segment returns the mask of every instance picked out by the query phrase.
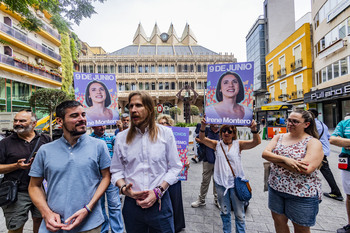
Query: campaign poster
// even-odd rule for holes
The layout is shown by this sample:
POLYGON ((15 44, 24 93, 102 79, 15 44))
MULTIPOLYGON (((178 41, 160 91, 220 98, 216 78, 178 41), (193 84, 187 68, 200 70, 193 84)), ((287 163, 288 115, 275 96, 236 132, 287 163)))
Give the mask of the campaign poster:
POLYGON ((178 152, 180 159, 182 163, 183 167, 178 177, 180 181, 181 180, 187 180, 187 176, 188 172, 187 168, 185 166, 188 156, 189 133, 189 128, 181 127, 171 127, 172 130, 175 138, 178 152))
POLYGON ((114 74, 86 73, 74 72, 74 82, 75 96, 76 100, 82 104, 85 109, 86 113, 87 125, 88 127, 106 125, 115 125, 119 118, 119 114, 117 106, 118 101, 117 96, 116 78, 114 74))
POLYGON ((207 75, 206 106, 205 105, 206 122, 210 124, 220 124, 243 125, 251 125, 253 114, 253 92, 254 70, 254 62, 244 62, 242 63, 233 63, 209 65, 207 75))

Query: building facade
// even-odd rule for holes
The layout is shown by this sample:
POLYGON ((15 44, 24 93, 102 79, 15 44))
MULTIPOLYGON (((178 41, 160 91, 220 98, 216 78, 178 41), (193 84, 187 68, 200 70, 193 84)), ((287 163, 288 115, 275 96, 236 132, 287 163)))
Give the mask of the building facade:
MULTIPOLYGON (((62 86, 61 65, 61 57, 59 54, 59 46, 61 45, 60 36, 57 30, 50 25, 50 16, 47 12, 31 9, 42 22, 44 25, 39 32, 31 32, 19 27, 18 23, 22 20, 21 16, 16 13, 7 10, 5 5, 0 2, 0 112, 15 112, 24 108, 29 108, 28 100, 32 92, 40 88, 58 88, 62 86)), ((39 107, 37 114, 41 115, 39 107)))
POLYGON ((304 93, 309 92, 312 87, 312 76, 311 27, 310 23, 305 23, 300 27, 285 40, 266 56, 266 72, 267 88, 270 95, 270 101, 282 101, 290 103, 296 107, 300 107, 304 108, 304 93))
POLYGON ((255 99, 255 107, 260 107, 267 102, 266 101, 265 94, 267 90, 266 85, 266 77, 265 54, 266 56, 265 49, 265 20, 264 16, 260 16, 256 21, 246 37, 246 49, 247 61, 254 61, 254 92, 253 92, 255 99))
POLYGON ((338 122, 344 119, 345 115, 350 112, 350 73, 349 75, 350 55, 349 37, 350 31, 350 0, 313 0, 312 3, 313 34, 314 58, 314 85, 313 90, 305 94, 305 102, 318 109, 322 113, 320 117, 326 124, 329 128, 334 128, 338 122))
MULTIPOLYGON (((95 73, 116 73, 118 96, 118 102, 121 112, 126 111, 126 107, 128 102, 127 98, 130 92, 137 90, 141 90, 149 92, 154 100, 155 104, 163 104, 166 114, 169 108, 174 107, 178 108, 182 111, 177 120, 183 121, 184 101, 175 96, 187 85, 189 86, 198 94, 198 98, 192 104, 197 106, 203 113, 204 99, 207 77, 207 65, 212 64, 231 63, 236 61, 233 55, 226 54, 224 55, 216 53, 204 47, 197 44, 197 40, 187 23, 181 37, 178 37, 171 23, 168 32, 161 32, 156 23, 150 37, 147 36, 141 24, 139 24, 133 39, 133 44, 111 53, 106 53, 99 47, 89 47, 85 42, 83 50, 85 54, 81 54, 79 58, 79 65, 80 72, 95 73)), ((194 92, 191 90, 189 98, 193 100, 194 92)), ((181 92, 180 96, 185 97, 186 92, 181 92)))

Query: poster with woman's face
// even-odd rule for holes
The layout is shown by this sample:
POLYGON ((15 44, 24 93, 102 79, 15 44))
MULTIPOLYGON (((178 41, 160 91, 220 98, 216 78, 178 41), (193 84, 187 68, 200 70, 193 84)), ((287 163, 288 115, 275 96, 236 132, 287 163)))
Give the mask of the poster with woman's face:
POLYGON ((85 73, 74 72, 74 82, 75 96, 76 100, 80 102, 84 106, 86 113, 87 125, 88 127, 106 125, 115 125, 119 118, 119 114, 117 106, 118 101, 117 96, 116 79, 115 74, 86 73, 85 73))
POLYGON ((253 91, 254 69, 254 62, 245 62, 243 63, 233 63, 209 65, 208 68, 205 112, 206 116, 206 122, 210 124, 220 124, 243 125, 250 125, 253 117, 253 91))

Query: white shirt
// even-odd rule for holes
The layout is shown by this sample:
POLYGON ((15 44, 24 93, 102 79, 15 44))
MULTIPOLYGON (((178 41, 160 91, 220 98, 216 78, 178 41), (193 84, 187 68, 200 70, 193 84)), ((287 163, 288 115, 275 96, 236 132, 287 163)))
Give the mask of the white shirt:
POLYGON ((171 185, 177 182, 177 177, 182 168, 182 164, 178 155, 176 143, 172 130, 166 126, 157 125, 159 129, 156 142, 151 142, 147 126, 144 134, 138 129, 133 141, 129 144, 126 143, 126 139, 129 129, 123 131, 118 133, 115 141, 114 152, 112 159, 110 170, 112 175, 111 177, 111 181, 114 186, 119 179, 125 179, 126 183, 133 183, 132 189, 135 191, 141 191, 153 189, 164 181, 171 185))
POLYGON ((220 142, 224 149, 229 160, 236 177, 244 178, 244 173, 241 160, 241 155, 239 149, 239 140, 232 140, 232 145, 229 151, 227 151, 229 146, 225 145, 221 140, 217 143, 216 150, 216 158, 214 168, 214 181, 219 185, 225 187, 224 196, 228 189, 234 187, 234 178, 225 156, 220 145, 220 142))

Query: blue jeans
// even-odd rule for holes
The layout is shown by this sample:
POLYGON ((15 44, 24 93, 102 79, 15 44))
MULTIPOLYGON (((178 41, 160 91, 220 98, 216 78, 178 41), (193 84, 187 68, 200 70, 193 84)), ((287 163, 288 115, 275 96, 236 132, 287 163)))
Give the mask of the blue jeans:
POLYGON ((232 205, 235 217, 235 223, 236 233, 244 233, 245 231, 245 219, 244 202, 240 201, 237 197, 235 193, 235 188, 230 188, 227 192, 225 196, 224 197, 225 187, 222 186, 215 183, 215 185, 218 197, 218 201, 221 207, 221 216, 223 224, 223 232, 226 233, 231 233, 231 203, 232 205))
POLYGON ((111 228, 111 232, 114 233, 123 233, 124 228, 123 223, 121 209, 121 205, 119 193, 119 189, 115 186, 112 184, 110 184, 107 189, 105 193, 106 194, 101 197, 101 202, 102 210, 104 217, 105 221, 102 225, 101 233, 108 233, 109 231, 109 225, 111 228), (109 219, 106 213, 105 206, 105 196, 107 197, 107 201, 108 207, 109 219))

